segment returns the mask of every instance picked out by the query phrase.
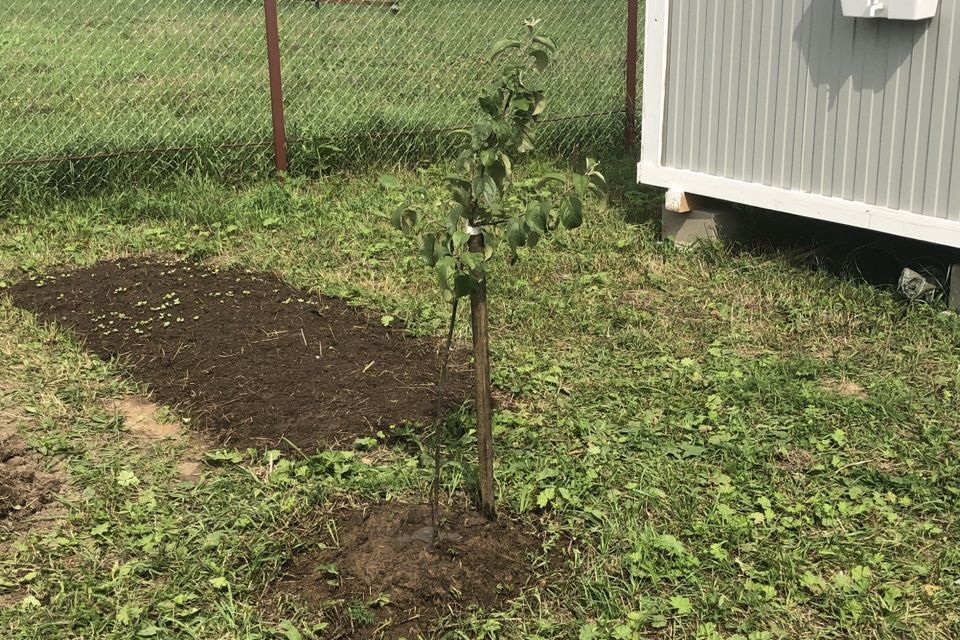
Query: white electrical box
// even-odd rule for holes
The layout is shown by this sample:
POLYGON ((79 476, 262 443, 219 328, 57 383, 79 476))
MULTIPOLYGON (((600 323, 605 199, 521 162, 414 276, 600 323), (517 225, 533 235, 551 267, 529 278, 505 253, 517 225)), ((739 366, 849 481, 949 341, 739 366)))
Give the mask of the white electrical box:
POLYGON ((937 14, 940 0, 841 0, 843 13, 844 16, 858 18, 882 18, 894 20, 922 20, 932 18, 937 14))

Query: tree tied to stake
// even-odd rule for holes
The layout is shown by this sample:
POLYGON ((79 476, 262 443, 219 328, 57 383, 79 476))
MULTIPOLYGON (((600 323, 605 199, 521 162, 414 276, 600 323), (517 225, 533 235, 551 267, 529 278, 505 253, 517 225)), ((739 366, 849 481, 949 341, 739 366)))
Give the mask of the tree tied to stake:
MULTIPOLYGON (((412 190, 411 199, 391 212, 392 225, 409 237, 419 237, 420 252, 426 264, 434 270, 446 298, 454 303, 451 326, 455 320, 457 300, 470 296, 476 382, 476 398, 481 512, 491 519, 496 518, 486 301, 486 285, 488 266, 500 247, 505 246, 509 262, 516 261, 520 247, 535 247, 542 238, 560 227, 572 230, 582 226, 584 203, 591 193, 602 195, 605 181, 595 161, 588 158, 584 174, 548 173, 539 177, 535 189, 514 193, 514 160, 535 149, 536 129, 546 110, 547 102, 539 75, 547 68, 557 50, 554 40, 538 32, 539 20, 527 20, 523 38, 499 40, 492 48, 490 58, 506 60, 499 79, 483 90, 478 101, 483 112, 471 129, 457 131, 463 140, 453 173, 445 178, 451 193, 449 205, 439 212, 423 187, 412 190)), ((394 176, 381 176, 380 183, 389 190, 401 186, 394 176)), ((434 520, 439 483, 439 464, 434 477, 434 520)), ((446 367, 439 386, 442 394, 446 367)))

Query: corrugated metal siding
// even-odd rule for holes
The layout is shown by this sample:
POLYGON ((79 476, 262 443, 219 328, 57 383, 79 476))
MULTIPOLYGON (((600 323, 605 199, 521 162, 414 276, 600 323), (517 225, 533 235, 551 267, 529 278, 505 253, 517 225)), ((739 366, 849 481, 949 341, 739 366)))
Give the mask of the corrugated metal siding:
POLYGON ((909 22, 844 18, 837 0, 671 0, 663 164, 668 166, 767 185, 825 195, 960 221, 960 99, 960 8, 955 0, 942 0, 939 17, 931 21, 909 22))

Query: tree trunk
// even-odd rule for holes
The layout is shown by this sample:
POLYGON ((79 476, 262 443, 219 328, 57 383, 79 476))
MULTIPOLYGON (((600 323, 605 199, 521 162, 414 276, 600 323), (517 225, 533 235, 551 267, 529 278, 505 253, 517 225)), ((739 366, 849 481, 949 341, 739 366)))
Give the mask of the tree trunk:
MULTIPOLYGON (((496 519, 495 486, 493 464, 494 456, 493 443, 491 385, 486 297, 486 277, 480 279, 478 287, 471 295, 471 312, 472 332, 475 366, 477 428, 481 513, 490 520, 496 519)), ((483 253, 484 249, 483 235, 473 235, 470 240, 470 251, 483 253)))

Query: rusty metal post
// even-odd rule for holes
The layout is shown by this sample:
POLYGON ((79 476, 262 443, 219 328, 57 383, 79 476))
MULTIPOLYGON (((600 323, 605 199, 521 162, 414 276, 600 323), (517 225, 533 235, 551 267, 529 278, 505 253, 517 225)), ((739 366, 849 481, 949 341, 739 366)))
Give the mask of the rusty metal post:
POLYGON ((264 0, 264 7, 266 31, 266 37, 272 117, 273 138, 276 168, 278 172, 285 173, 288 167, 285 126, 284 104, 281 75, 281 58, 280 51, 277 0, 264 0))
POLYGON ((639 21, 638 0, 627 0, 627 46, 626 69, 626 116, 625 145, 628 150, 635 146, 637 137, 637 93, 638 79, 637 75, 638 57, 638 25, 639 21))

